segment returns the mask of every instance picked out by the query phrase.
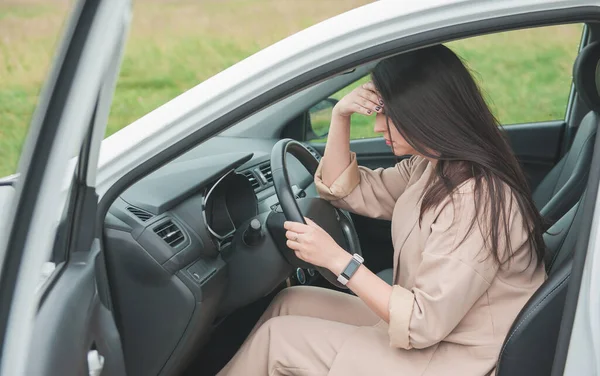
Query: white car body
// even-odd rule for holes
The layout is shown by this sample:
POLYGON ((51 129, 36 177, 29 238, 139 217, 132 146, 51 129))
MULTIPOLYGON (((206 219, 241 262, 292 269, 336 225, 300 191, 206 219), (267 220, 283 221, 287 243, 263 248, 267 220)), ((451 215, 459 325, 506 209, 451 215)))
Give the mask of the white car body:
MULTIPOLYGON (((203 82, 102 141, 96 169, 90 169, 88 180, 94 182, 100 201, 114 184, 130 174, 135 168, 231 111, 246 105, 252 107, 252 102, 270 90, 293 83, 320 66, 360 53, 365 50, 432 31, 484 21, 501 21, 503 17, 586 7, 600 12, 600 2, 592 0, 382 0, 350 11, 322 22, 287 38, 261 51, 203 82)), ((595 374, 600 368, 600 285, 598 273, 590 272, 600 270, 600 248, 597 237, 600 232, 600 222, 597 213, 593 222, 587 263, 579 296, 580 302, 574 326, 565 375, 595 374)), ((12 357, 0 369, 0 375, 8 375, 11 370, 23 369, 27 358, 26 345, 31 329, 26 323, 15 321, 15 325, 23 325, 23 338, 13 341, 17 346, 4 352, 12 357)), ((24 317, 30 317, 33 312, 34 299, 25 297, 27 288, 23 288, 23 297, 14 301, 20 301, 24 317)), ((111 94, 106 92, 96 117, 97 121, 107 121, 111 94)), ((66 191, 76 164, 73 159, 65 173, 58 177, 68 183, 63 185, 66 191)), ((49 225, 36 235, 48 240, 53 227, 49 225)), ((37 249, 37 255, 48 254, 48 249, 37 249)), ((39 271, 40 262, 31 264, 39 271)), ((261 110, 253 107, 250 112, 261 110)))

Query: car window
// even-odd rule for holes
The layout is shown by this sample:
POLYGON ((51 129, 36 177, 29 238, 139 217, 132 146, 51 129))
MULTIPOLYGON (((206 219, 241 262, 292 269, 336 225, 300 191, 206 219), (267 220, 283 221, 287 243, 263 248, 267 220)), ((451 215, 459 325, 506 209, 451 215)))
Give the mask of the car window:
MULTIPOLYGON (((265 47, 296 32, 333 16, 368 3, 374 0, 286 0, 178 1, 147 0, 133 2, 133 19, 107 128, 108 136, 208 78, 265 47)), ((74 0, 2 0, 0 7, 0 177, 15 173, 22 146, 44 81, 47 76, 65 21, 73 8, 74 0)))
MULTIPOLYGON (((583 29, 582 24, 571 24, 512 31, 479 36, 447 43, 446 45, 452 49, 465 61, 472 72, 494 114, 502 125, 559 120, 564 119, 568 103, 572 80, 572 66, 577 54, 583 29)), ((373 130, 373 117, 355 114, 352 118, 351 139, 377 137, 373 130)), ((311 109, 311 124, 316 131, 313 140, 324 140, 329 119, 323 110, 311 109)), ((357 86, 368 81, 370 77, 365 77, 331 96, 339 100, 357 86)))
POLYGON ((106 136, 110 135, 212 76, 266 47, 288 36, 319 22, 373 1, 369 0, 259 0, 249 1, 233 0, 229 1, 143 1, 133 2, 135 16, 132 20, 130 32, 108 122, 106 136))
MULTIPOLYGON (((10 1, 0 1, 0 83, 0 156, 0 177, 15 174, 10 180, 18 181, 20 172, 17 168, 23 145, 44 83, 49 73, 67 21, 72 11, 74 1, 10 1)), ((57 255, 51 254, 46 257, 36 288, 39 293, 54 271, 57 264, 65 260, 65 255, 57 255)), ((4 193, 0 205, 0 212, 5 212, 13 199, 12 194, 6 195, 14 188, 6 185, 1 188, 4 193)))
POLYGON ((0 169, 0 178, 16 172, 17 164, 33 113, 36 106, 42 85, 48 74, 65 23, 73 5, 73 1, 0 1, 0 169))

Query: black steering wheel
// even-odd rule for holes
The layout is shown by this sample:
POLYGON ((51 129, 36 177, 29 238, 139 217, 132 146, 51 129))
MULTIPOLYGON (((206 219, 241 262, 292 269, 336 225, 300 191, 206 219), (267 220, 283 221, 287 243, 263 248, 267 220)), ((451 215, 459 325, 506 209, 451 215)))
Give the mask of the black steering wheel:
POLYGON ((292 249, 287 247, 283 222, 287 220, 306 224, 304 217, 308 217, 320 226, 345 250, 351 254, 357 253, 362 256, 357 233, 348 215, 324 199, 313 197, 298 198, 294 193, 289 179, 286 158, 288 153, 292 155, 314 176, 318 165, 317 159, 300 143, 291 139, 283 139, 276 143, 271 154, 271 165, 273 181, 281 210, 272 212, 267 220, 267 226, 280 251, 289 263, 295 267, 314 268, 330 282, 340 288, 347 288, 337 281, 337 276, 327 269, 309 264, 297 257, 292 249))

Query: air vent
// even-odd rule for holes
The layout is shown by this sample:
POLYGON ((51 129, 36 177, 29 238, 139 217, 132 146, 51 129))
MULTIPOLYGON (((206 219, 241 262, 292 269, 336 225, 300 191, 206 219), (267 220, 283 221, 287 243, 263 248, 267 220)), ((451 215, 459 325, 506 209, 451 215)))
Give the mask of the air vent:
POLYGON ((127 210, 143 222, 147 221, 148 220, 154 216, 150 213, 136 207, 131 206, 127 206, 127 210))
POLYGON ((304 144, 304 145, 309 152, 315 157, 317 161, 319 161, 321 160, 321 156, 316 150, 316 149, 309 144, 304 144))
POLYGON ((266 180, 267 184, 272 183, 273 179, 272 174, 271 167, 269 162, 268 162, 264 164, 260 166, 259 165, 259 170, 266 180))
POLYGON ((243 174, 251 184, 253 188, 256 191, 259 187, 260 189, 260 184, 259 182, 251 171, 245 171, 241 174, 243 174))
POLYGON ((154 228, 154 232, 166 242, 169 246, 174 247, 182 243, 185 239, 183 234, 181 230, 170 220, 154 228))

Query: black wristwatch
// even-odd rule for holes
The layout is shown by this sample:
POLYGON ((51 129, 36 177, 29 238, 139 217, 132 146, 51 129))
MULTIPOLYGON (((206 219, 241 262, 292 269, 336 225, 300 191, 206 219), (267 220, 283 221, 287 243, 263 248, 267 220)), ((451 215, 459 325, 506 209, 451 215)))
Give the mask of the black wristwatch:
POLYGON ((345 286, 349 282, 350 278, 354 275, 364 261, 363 257, 355 253, 349 263, 341 274, 337 277, 338 282, 345 286))

